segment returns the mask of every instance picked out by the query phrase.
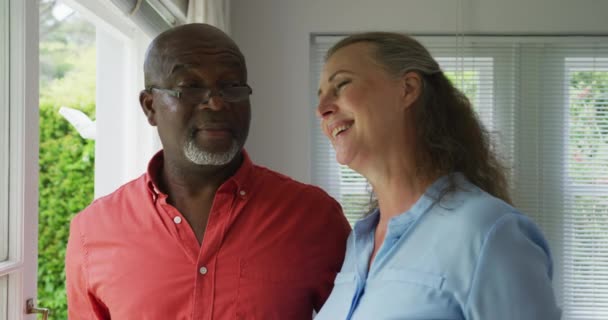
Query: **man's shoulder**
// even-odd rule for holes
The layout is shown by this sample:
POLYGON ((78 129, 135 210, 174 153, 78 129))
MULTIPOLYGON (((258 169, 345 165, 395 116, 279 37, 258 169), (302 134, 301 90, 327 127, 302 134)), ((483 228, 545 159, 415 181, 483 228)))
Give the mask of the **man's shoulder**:
POLYGON ((299 196, 304 196, 312 198, 319 201, 337 202, 329 194, 318 186, 302 182, 281 173, 260 165, 254 165, 255 168, 258 174, 257 176, 262 178, 257 182, 271 187, 276 190, 280 190, 283 194, 296 194, 299 196))
POLYGON ((318 186, 298 181, 285 175, 261 166, 257 166, 258 173, 255 181, 256 193, 262 195, 257 199, 261 199, 260 208, 268 208, 268 210, 264 209, 265 219, 278 219, 283 226, 289 228, 299 235, 307 233, 314 234, 323 233, 318 239, 325 239, 331 242, 335 242, 338 247, 336 251, 343 255, 345 241, 351 230, 350 226, 343 213, 341 205, 325 191, 318 186))
POLYGON ((118 214, 122 211, 120 208, 124 208, 125 204, 135 199, 143 200, 142 197, 145 196, 145 175, 144 175, 124 184, 111 193, 94 200, 93 202, 77 214, 74 219, 88 220, 89 219, 97 219, 101 218, 100 215, 107 216, 118 214))

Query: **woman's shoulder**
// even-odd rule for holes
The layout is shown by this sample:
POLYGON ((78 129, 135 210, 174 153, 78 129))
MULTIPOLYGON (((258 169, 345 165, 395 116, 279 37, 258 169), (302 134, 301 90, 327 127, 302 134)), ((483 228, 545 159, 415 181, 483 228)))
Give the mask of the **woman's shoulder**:
MULTIPOLYGON (((425 251, 433 252, 432 259, 426 262, 426 267, 431 269, 438 274, 444 274, 450 287, 463 289, 456 283, 470 283, 478 264, 485 259, 491 259, 495 256, 507 256, 514 253, 510 249, 517 244, 526 245, 543 250, 529 249, 535 252, 541 252, 546 260, 550 262, 550 251, 542 233, 532 220, 511 205, 475 187, 458 191, 436 203, 422 218, 413 232, 412 237, 418 245, 424 244, 425 251)), ((524 250, 516 250, 518 254, 523 254, 524 250)))
MULTIPOLYGON (((420 237, 425 238, 428 244, 435 245, 440 250, 461 252, 463 247, 470 251, 471 256, 477 256, 486 242, 497 231, 508 227, 518 231, 510 234, 529 237, 535 239, 543 239, 541 231, 530 218, 511 205, 485 192, 471 183, 465 188, 461 188, 445 196, 435 203, 431 209, 423 216, 416 229, 415 233, 420 237)), ((493 243, 515 241, 505 236, 506 232, 500 238, 493 238, 493 243)))

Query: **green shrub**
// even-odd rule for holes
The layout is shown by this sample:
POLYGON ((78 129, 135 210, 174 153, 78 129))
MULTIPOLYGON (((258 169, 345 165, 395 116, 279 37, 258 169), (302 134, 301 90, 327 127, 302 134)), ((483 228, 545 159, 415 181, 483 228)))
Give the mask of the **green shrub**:
POLYGON ((94 158, 95 152, 94 141, 82 139, 73 127, 59 115, 57 106, 51 105, 41 105, 40 110, 41 119, 40 124, 39 195, 39 235, 38 276, 38 304, 52 309, 52 319, 67 319, 67 307, 65 289, 65 281, 64 262, 70 222, 73 215, 80 211, 92 201, 94 189, 94 158))

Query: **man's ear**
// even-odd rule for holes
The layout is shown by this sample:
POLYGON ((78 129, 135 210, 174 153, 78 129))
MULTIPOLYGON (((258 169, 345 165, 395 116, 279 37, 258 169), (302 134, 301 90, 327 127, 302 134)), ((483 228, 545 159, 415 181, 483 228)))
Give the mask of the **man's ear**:
POLYGON ((154 107, 153 101, 154 101, 152 92, 147 90, 142 90, 139 97, 140 105, 150 125, 155 126, 157 125, 155 118, 155 115, 156 111, 154 107))
POLYGON ((409 71, 404 74, 401 79, 403 96, 402 97, 403 102, 403 106, 407 109, 414 105, 419 98, 422 93, 422 89, 423 83, 422 77, 418 73, 413 71, 409 71))

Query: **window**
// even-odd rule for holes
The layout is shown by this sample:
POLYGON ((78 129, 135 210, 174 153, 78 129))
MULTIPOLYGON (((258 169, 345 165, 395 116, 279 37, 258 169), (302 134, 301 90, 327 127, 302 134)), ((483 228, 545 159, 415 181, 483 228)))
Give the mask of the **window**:
POLYGON ((594 57, 566 57, 565 62, 568 103, 566 112, 567 122, 567 140, 565 166, 565 208, 567 219, 564 230, 566 239, 564 249, 564 274, 565 302, 569 307, 569 315, 575 318, 598 319, 605 319, 608 312, 596 312, 595 308, 606 305, 605 295, 608 290, 608 283, 605 279, 608 269, 606 265, 608 258, 608 58, 594 57))
MULTIPOLYGON (((0 320, 13 319, 17 320, 33 317, 25 315, 26 301, 31 300, 39 307, 56 307, 47 305, 38 305, 36 299, 36 278, 38 215, 37 207, 38 201, 38 138, 39 128, 38 99, 39 1, 0 0, 0 290, 0 320)), ((114 55, 98 59, 98 64, 113 66, 105 69, 106 75, 117 69, 114 75, 100 79, 106 88, 120 88, 130 96, 137 105, 137 93, 143 85, 134 74, 141 75, 141 58, 148 39, 139 29, 126 20, 127 18, 110 3, 86 0, 63 0, 74 7, 80 9, 93 21, 104 38, 97 41, 109 51, 114 48, 114 55), (122 54, 122 59, 118 65, 114 58, 122 54), (122 40, 121 46, 114 46, 122 40), (116 77, 122 81, 114 81, 116 77)), ((126 157, 137 155, 154 142, 150 135, 129 131, 130 144, 133 148, 113 146, 113 150, 128 150, 126 157)), ((136 108, 126 108, 121 104, 103 104, 110 121, 114 120, 111 106, 122 112, 136 108)), ((134 111, 127 113, 123 122, 125 127, 132 128, 134 111)), ((118 171, 114 168, 111 175, 122 179, 132 169, 118 171)), ((108 90, 101 93, 111 92, 117 101, 126 95, 118 95, 116 90, 108 90)))
MULTIPOLYGON (((551 246, 555 267, 554 287, 564 312, 563 319, 608 319, 608 177, 608 39, 600 37, 472 37, 457 38, 425 36, 417 37, 435 57, 447 75, 471 100, 481 120, 491 133, 499 154, 510 169, 509 176, 515 205, 534 219, 543 230, 551 246)), ((314 118, 313 125, 312 181, 325 189, 341 203, 349 221, 353 223, 360 219, 369 200, 369 187, 363 178, 351 170, 337 164, 330 144, 320 132, 318 120, 314 118)), ((334 36, 313 36, 311 45, 312 87, 316 89, 325 51, 341 37, 334 36)), ((312 101, 316 104, 316 96, 312 93, 312 101)))
MULTIPOLYGON (((70 1, 40 0, 40 49, 40 76, 39 203, 39 224, 43 226, 38 234, 38 306, 51 308, 53 317, 67 319, 64 262, 70 222, 73 216, 90 204, 94 196, 103 196, 143 172, 151 153, 159 149, 153 147, 155 134, 139 108, 137 97, 143 85, 143 52, 149 40, 141 29, 154 33, 149 25, 135 25, 113 3, 83 0, 70 1), (83 111, 85 122, 69 115, 83 111), (56 201, 63 198, 70 200, 56 201)), ((126 6, 128 1, 121 1, 126 6)))

